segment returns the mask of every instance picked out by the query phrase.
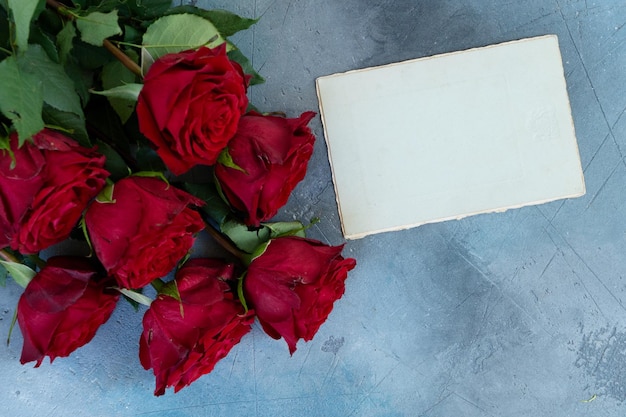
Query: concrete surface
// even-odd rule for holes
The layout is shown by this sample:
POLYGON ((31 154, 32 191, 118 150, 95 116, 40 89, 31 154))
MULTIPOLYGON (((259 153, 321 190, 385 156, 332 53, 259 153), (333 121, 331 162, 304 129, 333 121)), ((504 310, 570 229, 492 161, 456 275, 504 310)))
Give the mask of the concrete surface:
MULTIPOLYGON (((263 111, 286 110, 290 117, 317 106, 313 79, 327 74, 554 32, 559 38, 587 187, 586 197, 419 227, 413 230, 376 235, 348 243, 345 254, 357 258, 358 265, 347 282, 347 292, 312 342, 302 343, 291 358, 284 342, 267 338, 258 326, 208 375, 177 394, 153 397, 153 375, 141 368, 137 355, 141 316, 122 302, 113 317, 89 344, 68 357, 36 369, 18 364, 22 338, 17 330, 9 347, 0 346, 0 414, 7 416, 65 417, 70 416, 257 416, 352 416, 375 417, 424 416, 626 416, 626 203, 626 28, 626 3, 618 0, 245 0, 197 1, 200 6, 225 8, 261 21, 253 28, 235 39, 267 80, 267 84, 251 88, 252 101, 263 111)), ((335 245, 342 241, 320 120, 311 123, 319 139, 308 176, 279 217, 322 218, 310 234, 335 245)), ((19 291, 12 285, 0 291, 0 339, 4 340, 19 291)))

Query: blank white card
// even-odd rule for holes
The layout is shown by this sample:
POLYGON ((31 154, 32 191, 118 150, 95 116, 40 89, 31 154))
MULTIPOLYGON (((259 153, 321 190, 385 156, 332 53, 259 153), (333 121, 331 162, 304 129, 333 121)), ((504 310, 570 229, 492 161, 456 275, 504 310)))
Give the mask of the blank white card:
POLYGON ((580 196, 586 192, 566 87, 557 36, 549 35, 322 77, 316 80, 321 113, 343 231, 346 238, 353 239, 380 232, 403 229, 423 224, 580 196))

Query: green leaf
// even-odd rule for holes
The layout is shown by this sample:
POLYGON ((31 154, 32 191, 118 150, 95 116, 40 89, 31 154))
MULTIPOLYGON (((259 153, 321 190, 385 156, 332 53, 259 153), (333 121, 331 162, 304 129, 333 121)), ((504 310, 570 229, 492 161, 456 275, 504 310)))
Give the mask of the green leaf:
POLYGON ((305 237, 305 231, 307 227, 298 221, 288 222, 263 223, 260 228, 253 228, 249 227, 237 220, 231 218, 222 223, 221 231, 229 237, 236 245, 240 249, 248 253, 253 253, 257 251, 258 247, 264 245, 272 239, 288 236, 296 236, 305 237))
POLYGON ((0 266, 0 286, 2 287, 6 287, 6 279, 8 275, 8 271, 7 270, 4 266, 0 266))
POLYGON ((238 298, 244 309, 244 311, 246 314, 249 310, 246 299, 245 299, 243 287, 245 277, 247 273, 247 271, 246 270, 237 280, 237 292, 238 298))
POLYGON ((74 88, 81 100, 83 107, 87 105, 91 98, 89 91, 93 83, 93 74, 92 72, 81 67, 73 56, 69 55, 64 65, 65 71, 72 80, 74 84, 74 88))
POLYGON ((73 113, 60 111, 48 105, 44 105, 42 115, 44 120, 47 125, 56 126, 60 127, 67 131, 70 136, 83 146, 87 147, 91 147, 91 142, 86 129, 84 116, 73 113))
POLYGON ((182 14, 182 13, 193 14, 205 18, 212 22, 222 36, 225 37, 231 36, 239 31, 247 29, 260 20, 258 19, 254 19, 244 18, 225 10, 206 10, 190 5, 185 5, 172 8, 165 13, 165 15, 182 14))
POLYGON ((264 83, 265 79, 254 69, 251 63, 247 57, 238 49, 232 49, 227 53, 229 58, 233 61, 237 62, 242 68, 245 73, 251 76, 250 85, 255 85, 264 83))
POLYGON ((270 229, 270 234, 272 239, 280 237, 290 236, 294 236, 305 237, 305 231, 308 227, 303 225, 300 221, 293 221, 291 222, 284 222, 264 223, 263 226, 270 229))
POLYGON ((130 84, 127 84, 102 91, 89 90, 93 94, 122 99, 136 102, 143 85, 138 83, 134 83, 130 84))
POLYGON ((13 21, 15 25, 15 43, 20 53, 26 52, 28 45, 28 41, 30 29, 30 23, 34 15, 36 10, 40 7, 44 0, 8 0, 8 6, 13 21))
POLYGON ((98 152, 102 154, 106 157, 105 168, 111 175, 110 177, 112 181, 117 181, 129 175, 130 171, 126 163, 116 150, 108 144, 97 139, 95 142, 98 148, 98 152))
POLYGON ((172 2, 171 0, 133 0, 128 2, 128 6, 132 13, 141 18, 152 18, 163 15, 171 6, 172 2))
POLYGON ((107 63, 116 59, 104 48, 101 45, 97 47, 82 41, 80 39, 76 39, 73 45, 72 57, 73 55, 83 69, 93 70, 97 69, 107 63))
POLYGON ((146 306, 150 306, 152 299, 142 294, 132 290, 121 288, 114 288, 118 291, 125 296, 134 301, 138 303, 146 306))
POLYGON ((14 313, 10 324, 7 337, 7 342, 6 340, 7 346, 9 346, 12 333, 12 332, 17 321, 17 307, 14 311, 14 313))
POLYGON ((117 201, 113 199, 113 195, 114 189, 115 184, 111 183, 107 183, 107 184, 99 193, 96 197, 95 199, 98 203, 105 204, 111 204, 116 202, 117 201))
POLYGON ((74 88, 74 83, 67 74, 61 65, 50 60, 48 56, 40 45, 31 45, 28 51, 22 56, 18 58, 18 63, 21 71, 32 74, 41 80, 46 80, 43 84, 43 98, 45 103, 61 111, 72 113, 84 118, 80 99, 74 88))
POLYGON ((73 22, 67 22, 64 26, 62 30, 57 34, 57 38, 56 42, 58 50, 59 59, 62 64, 66 63, 69 55, 73 47, 73 41, 76 36, 76 30, 73 22))
POLYGON ((148 50, 147 48, 143 47, 141 49, 141 73, 145 76, 154 62, 155 62, 155 59, 148 50))
POLYGON ((149 26, 143 37, 143 46, 149 49, 150 53, 155 60, 166 54, 179 52, 185 50, 198 48, 202 46, 215 47, 225 42, 225 41, 211 22, 201 17, 190 14, 176 14, 162 17, 149 26))
POLYGON ((229 151, 228 147, 226 147, 219 154, 217 162, 221 164, 226 167, 230 168, 246 173, 246 171, 235 163, 229 151))
POLYGON ((0 263, 8 272, 12 277, 17 284, 24 288, 25 288, 32 279, 36 274, 34 270, 27 266, 20 263, 4 261, 0 261, 0 263))
POLYGON ((92 12, 85 16, 79 17, 76 21, 77 27, 81 34, 81 40, 89 44, 101 47, 105 39, 123 33, 118 23, 117 9, 108 13, 92 12))
POLYGON ((123 41, 129 43, 136 44, 140 44, 143 32, 140 32, 139 30, 132 26, 128 25, 124 25, 124 36, 123 41))
POLYGON ((159 293, 169 296, 173 298, 178 301, 181 301, 181 298, 179 290, 177 284, 176 280, 172 280, 163 286, 159 291, 159 293))
POLYGON ((223 223, 230 214, 230 210, 228 206, 220 196, 214 184, 212 183, 199 184, 185 183, 183 187, 188 192, 206 203, 201 209, 204 212, 221 227, 223 223))
POLYGON ((41 46, 46 53, 49 59, 55 62, 59 62, 59 56, 54 42, 49 35, 44 32, 39 26, 33 25, 30 32, 30 37, 29 39, 31 44, 37 44, 41 46))
POLYGON ((141 177, 156 178, 160 179, 166 183, 169 188, 169 182, 165 176, 164 172, 160 171, 141 171, 131 174, 134 176, 141 177))
POLYGON ((105 97, 93 95, 86 109, 86 116, 90 123, 90 128, 94 136, 106 138, 111 141, 115 149, 121 154, 130 155, 131 150, 130 146, 131 142, 125 131, 120 119, 116 112, 112 108, 105 97))
POLYGON ((5 9, 0 8, 0 22, 3 22, 3 24, 0 24, 0 47, 8 50, 0 53, 7 55, 11 55, 7 51, 11 50, 10 37, 10 33, 8 21, 9 20, 8 15, 5 9))
POLYGON ((165 171, 166 169, 165 165, 158 155, 154 149, 147 145, 139 145, 136 152, 135 156, 138 164, 138 169, 145 171, 165 171))
POLYGON ((270 233, 268 228, 263 227, 256 229, 251 228, 234 219, 229 219, 222 224, 221 231, 232 240, 238 248, 248 253, 251 253, 260 245, 270 239, 270 233))
MULTIPOLYGON (((125 0, 87 0, 83 6, 90 6, 83 9, 86 13, 92 12, 98 12, 107 13, 123 5, 128 2, 125 0)), ((130 0, 131 3, 138 0, 130 0)))
POLYGON ((247 265, 251 265, 249 264, 255 259, 262 255, 267 249, 272 241, 270 240, 258 246, 246 259, 242 259, 247 265))
POLYGON ((0 90, 0 110, 6 117, 12 121, 17 131, 19 139, 19 147, 23 144, 25 140, 43 129, 44 125, 41 115, 43 104, 43 93, 42 80, 35 75, 21 72, 16 57, 12 56, 0 61, 0 80, 2 80, 3 86, 0 90))

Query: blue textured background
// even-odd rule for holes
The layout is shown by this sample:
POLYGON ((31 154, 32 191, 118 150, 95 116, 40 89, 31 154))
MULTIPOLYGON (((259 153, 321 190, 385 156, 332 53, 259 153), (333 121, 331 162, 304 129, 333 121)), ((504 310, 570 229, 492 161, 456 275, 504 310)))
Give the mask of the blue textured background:
MULTIPOLYGON (((231 1, 197 1, 198 6, 224 8, 248 17, 262 17, 258 24, 234 39, 268 81, 249 90, 253 103, 263 111, 286 111, 290 117, 317 107, 314 78, 328 74, 544 34, 558 34, 587 186, 586 197, 442 223, 350 241, 344 252, 359 262, 347 282, 347 291, 313 341, 302 344, 291 358, 284 342, 266 338, 258 325, 211 373, 179 393, 153 398, 154 376, 139 365, 137 350, 142 318, 123 302, 92 342, 72 355, 36 369, 18 364, 22 338, 17 330, 9 347, 0 346, 0 415, 17 417, 118 416, 343 416, 391 417, 404 416, 625 416, 626 412, 626 222, 626 148, 626 3, 622 0, 259 0, 231 1)), ((321 125, 318 117, 311 124, 319 138, 308 175, 279 217, 284 219, 320 217, 323 221, 311 229, 312 236, 335 245, 342 240, 321 125)), ((0 340, 4 340, 20 291, 14 284, 0 290, 0 340)), ((205 236, 200 246, 211 245, 205 236)))

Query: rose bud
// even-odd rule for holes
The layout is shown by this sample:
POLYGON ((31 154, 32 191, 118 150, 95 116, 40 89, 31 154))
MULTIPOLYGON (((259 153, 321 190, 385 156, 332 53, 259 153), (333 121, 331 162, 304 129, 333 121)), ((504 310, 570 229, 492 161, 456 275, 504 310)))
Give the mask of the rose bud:
POLYGON ((51 257, 45 266, 29 283, 20 298, 17 311, 17 318, 24 340, 20 363, 36 361, 35 367, 39 367, 45 356, 49 356, 51 362, 57 357, 66 357, 75 350, 91 341, 100 326, 108 320, 114 309, 120 294, 107 290, 107 286, 114 284, 113 280, 100 278, 93 266, 86 258, 67 256, 51 257))
POLYGON ((311 340, 332 310, 334 302, 343 296, 345 288, 344 282, 349 271, 357 265, 353 258, 344 259, 340 254, 344 246, 329 246, 314 240, 295 237, 284 237, 271 240, 265 251, 250 263, 244 282, 244 294, 250 305, 254 310, 264 330, 270 336, 278 340, 281 336, 287 341, 291 355, 296 349, 298 339, 311 340))
POLYGON ((0 151, 0 225, 2 229, 0 233, 0 248, 8 246, 25 254, 33 254, 67 238, 78 221, 90 200, 97 195, 104 186, 109 173, 104 169, 105 157, 91 149, 85 148, 62 134, 48 129, 44 129, 18 149, 17 134, 10 135, 10 145, 15 159, 6 151, 0 151))
POLYGON ((232 207, 245 215, 245 223, 251 226, 256 226, 274 216, 281 207, 285 205, 293 189, 305 176, 308 162, 312 154, 315 138, 307 125, 314 116, 315 112, 305 112, 298 118, 291 119, 277 116, 265 116, 252 112, 244 116, 240 121, 237 133, 228 145, 228 151, 236 167, 228 167, 218 163, 215 168, 215 175, 222 192, 232 207))
POLYGON ((249 332, 254 319, 252 311, 246 312, 226 281, 233 277, 233 265, 214 259, 194 259, 187 262, 177 273, 175 278, 180 300, 169 295, 159 294, 145 314, 143 320, 143 331, 140 341, 140 362, 146 370, 152 368, 156 378, 155 395, 162 395, 167 387, 173 387, 176 392, 212 370, 217 362, 226 356, 233 346, 237 344, 245 334, 249 332))
POLYGON ((121 287, 137 289, 147 285, 153 280, 164 276, 172 270, 180 259, 185 256, 194 243, 195 235, 204 228, 204 223, 199 213, 190 207, 203 205, 202 201, 160 179, 151 177, 130 176, 114 183, 111 201, 94 201, 89 207, 85 216, 86 226, 96 255, 110 275, 114 277, 121 287))
POLYGON ((206 47, 163 56, 152 65, 146 75, 143 87, 138 98, 137 111, 140 130, 155 146, 158 154, 172 173, 179 175, 199 164, 211 165, 215 163, 219 154, 236 132, 238 122, 248 105, 246 90, 247 79, 240 65, 230 60, 226 54, 226 46, 223 44, 211 50, 206 47))

